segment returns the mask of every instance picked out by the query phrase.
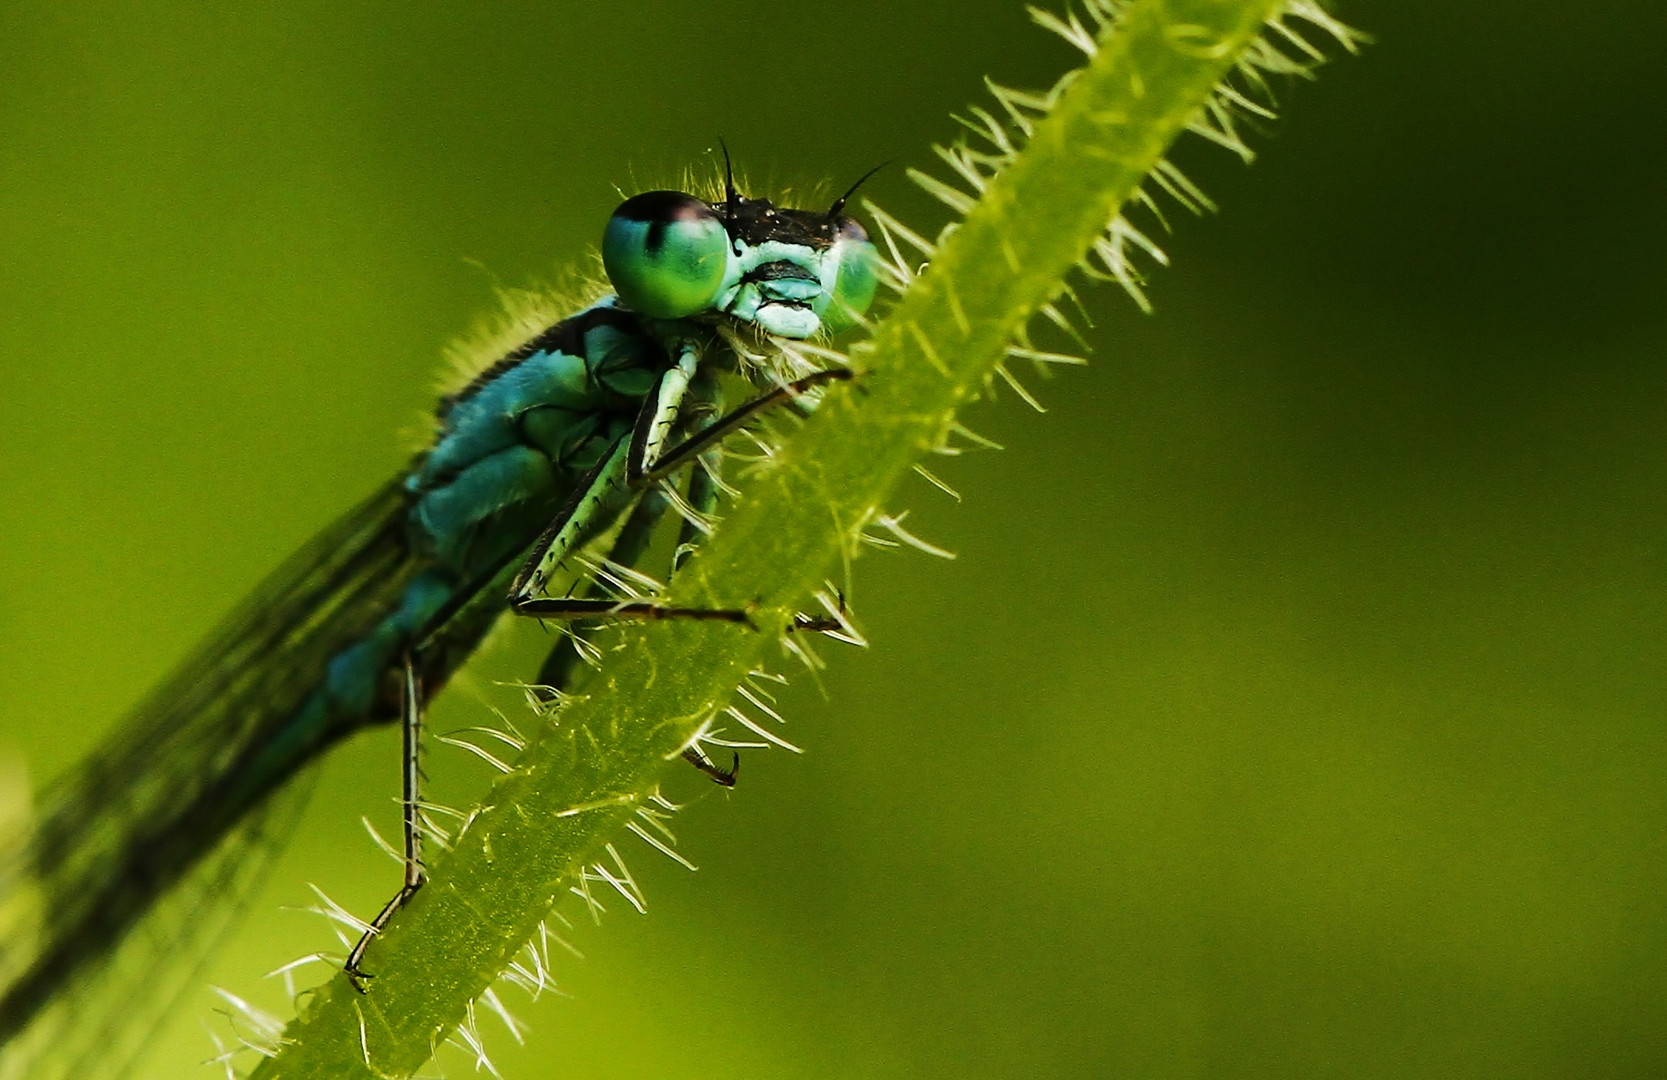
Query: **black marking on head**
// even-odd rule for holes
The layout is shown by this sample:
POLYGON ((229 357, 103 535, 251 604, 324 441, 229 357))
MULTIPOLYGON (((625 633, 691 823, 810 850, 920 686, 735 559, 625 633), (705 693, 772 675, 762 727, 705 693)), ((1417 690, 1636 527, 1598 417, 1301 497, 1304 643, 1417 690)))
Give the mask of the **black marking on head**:
POLYGON ((732 238, 756 246, 768 241, 802 245, 818 250, 830 247, 837 238, 837 226, 821 213, 777 207, 767 200, 737 197, 733 219, 725 223, 732 238))
POLYGON ((797 264, 782 259, 762 264, 743 276, 744 282, 756 282, 772 280, 816 280, 805 268, 797 264))
POLYGON ((615 212, 614 216, 630 221, 647 223, 649 227, 644 244, 646 253, 651 257, 656 256, 664 246, 668 229, 673 224, 701 220, 712 210, 709 204, 683 192, 661 190, 642 193, 627 200, 615 212))
POLYGON ((686 220, 696 216, 691 209, 701 203, 686 193, 667 190, 654 190, 633 196, 620 205, 613 214, 627 220, 650 223, 677 220, 686 220))

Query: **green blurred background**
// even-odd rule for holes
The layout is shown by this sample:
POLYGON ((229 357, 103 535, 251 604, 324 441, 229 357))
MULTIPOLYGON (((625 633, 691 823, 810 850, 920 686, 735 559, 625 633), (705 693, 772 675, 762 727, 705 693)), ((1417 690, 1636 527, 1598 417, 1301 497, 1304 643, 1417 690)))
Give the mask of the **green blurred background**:
MULTIPOLYGON (((937 467, 967 498, 960 507, 921 483, 899 497, 915 530, 960 552, 957 562, 878 554, 861 565, 856 610, 875 647, 834 656, 823 697, 804 679, 786 708, 807 755, 751 754, 734 795, 674 776, 693 875, 642 852, 632 860, 651 906, 573 935, 589 959, 559 963, 564 998, 512 1003, 533 1028, 525 1049, 494 1032, 495 1063, 507 1077, 1660 1076, 1667 1072, 1667 744, 1662 676, 1667 373, 1659 4, 1356 2, 1340 12, 1379 43, 1284 97, 1250 170, 1197 143, 1177 152, 1225 212, 1179 223, 1149 319, 1109 288, 1088 291, 1096 362, 1040 387, 1046 418, 1007 398, 968 421, 1009 448, 937 467)), ((846 182, 884 158, 920 165, 987 74, 1013 85, 1045 84, 1070 58, 1011 1, 965 4, 829 3, 293 4, 233 9, 16 0, 0 11, 0 753, 45 780, 78 757, 272 565, 404 462, 447 340, 493 306, 492 287, 548 277, 592 244, 621 187, 671 178, 725 137, 753 177, 846 182)), ((360 813, 393 828, 397 737, 364 736, 325 765, 304 829, 210 978, 275 1006, 283 997, 260 973, 332 942, 304 883, 369 915, 398 876, 360 832, 360 813)), ((199 1076, 205 992, 165 1039, 153 1075, 199 1076)), ((476 669, 475 686, 529 674, 540 639, 525 630, 476 669)), ((484 770, 443 748, 429 758, 442 802, 479 790, 484 770)), ((937 219, 893 168, 870 191, 906 218, 937 219)), ((440 730, 483 721, 481 693, 462 687, 437 710, 440 730)))

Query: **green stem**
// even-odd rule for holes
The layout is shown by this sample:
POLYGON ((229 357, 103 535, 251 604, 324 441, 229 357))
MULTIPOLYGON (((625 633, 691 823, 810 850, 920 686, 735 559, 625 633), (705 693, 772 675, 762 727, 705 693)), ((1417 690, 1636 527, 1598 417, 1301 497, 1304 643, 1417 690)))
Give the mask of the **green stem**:
POLYGON ((793 611, 836 570, 908 471, 941 440, 957 409, 979 395, 1010 344, 1040 308, 1059 294, 1067 274, 1283 3, 1278 0, 1137 0, 1037 126, 1026 147, 1005 166, 857 355, 863 373, 854 386, 836 389, 802 430, 748 478, 717 531, 669 586, 672 603, 726 607, 754 604, 760 631, 702 623, 663 623, 621 631, 591 682, 537 735, 513 773, 504 777, 423 890, 370 951, 365 966, 377 976, 365 995, 339 977, 321 989, 289 1032, 281 1054, 262 1063, 256 1077, 405 1077, 416 1071, 529 940, 554 903, 621 832, 695 731, 727 703, 740 680, 761 665, 793 611))

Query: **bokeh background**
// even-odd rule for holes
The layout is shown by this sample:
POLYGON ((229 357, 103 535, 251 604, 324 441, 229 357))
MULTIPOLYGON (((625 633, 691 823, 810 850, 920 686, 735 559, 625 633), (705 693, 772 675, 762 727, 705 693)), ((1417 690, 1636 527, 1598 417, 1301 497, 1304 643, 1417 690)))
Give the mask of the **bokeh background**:
MULTIPOLYGON (((899 496, 913 528, 961 556, 877 555, 861 565, 855 608, 875 647, 833 655, 823 694, 803 679, 786 704, 803 757, 752 753, 734 795, 674 776, 692 875, 642 850, 632 861, 651 906, 572 935, 588 957, 559 964, 564 997, 513 1003, 533 1029, 525 1048, 491 1035, 504 1077, 1641 1077, 1667 1074, 1667 740, 1664 653, 1667 277, 1660 66, 1667 10, 1652 4, 1350 0, 1341 13, 1379 41, 1312 84, 1291 85, 1250 169, 1198 143, 1177 152, 1224 212, 1177 225, 1150 319, 1111 289, 1088 290, 1095 364, 1041 386, 1045 418, 1008 397, 968 420, 1009 449, 940 463, 963 506, 921 484, 899 496)), ((548 278, 593 243, 621 188, 665 181, 727 139, 752 177, 846 182, 884 158, 920 165, 985 77, 1041 86, 1070 59, 1015 3, 833 3, 289 4, 232 8, 13 0, 0 15, 0 755, 44 781, 75 760, 272 565, 404 462, 447 341, 493 305, 492 286, 548 278)), ((366 735, 324 765, 301 833, 209 978, 271 1005, 283 999, 260 973, 333 942, 305 883, 369 915, 398 876, 363 837, 358 816, 395 821, 397 738, 366 735)), ((482 722, 493 681, 527 676, 540 644, 535 630, 496 650, 436 713, 439 730, 482 722)), ((203 1076, 205 992, 162 1039, 149 1076, 203 1076)), ((457 750, 431 754, 438 798, 467 799, 484 775, 457 750)), ((870 191, 906 218, 934 214, 893 168, 870 191)))

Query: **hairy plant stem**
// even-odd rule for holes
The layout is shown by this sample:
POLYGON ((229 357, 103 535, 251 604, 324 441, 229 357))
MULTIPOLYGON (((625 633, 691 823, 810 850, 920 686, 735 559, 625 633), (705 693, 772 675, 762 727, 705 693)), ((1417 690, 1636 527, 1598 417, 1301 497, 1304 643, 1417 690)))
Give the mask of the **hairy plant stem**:
POLYGON ((363 995, 340 976, 311 996, 277 1056, 262 1062, 256 1077, 405 1077, 416 1071, 535 933, 555 901, 577 883, 585 867, 610 860, 608 850, 701 725, 721 710, 749 670, 778 666, 778 634, 811 593, 840 569, 904 476, 942 439, 957 409, 979 395, 1017 334, 1062 289, 1066 276, 1282 4, 1277 0, 1137 0, 1060 95, 1056 105, 937 250, 929 266, 854 353, 861 375, 852 385, 835 388, 813 418, 745 481, 719 527, 670 584, 668 602, 689 606, 752 607, 759 630, 706 623, 663 623, 625 629, 606 639, 603 666, 536 737, 414 899, 370 951, 364 966, 376 976, 363 995))

